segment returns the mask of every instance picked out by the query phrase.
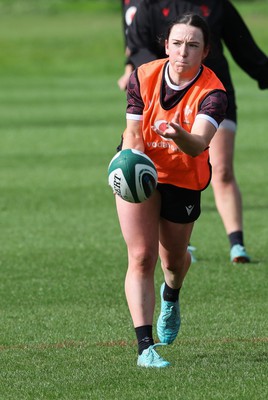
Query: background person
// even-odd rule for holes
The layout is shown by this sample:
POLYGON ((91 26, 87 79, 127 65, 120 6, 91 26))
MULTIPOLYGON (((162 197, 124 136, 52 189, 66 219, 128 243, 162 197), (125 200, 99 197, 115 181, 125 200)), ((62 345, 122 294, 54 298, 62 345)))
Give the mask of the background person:
POLYGON ((233 263, 242 263, 249 262, 250 258, 244 246, 242 207, 242 197, 235 177, 233 161, 234 157, 235 134, 237 127, 237 118, 235 92, 231 77, 227 60, 223 52, 223 43, 226 45, 237 64, 251 77, 257 81, 260 89, 268 89, 268 58, 258 47, 243 20, 229 0, 195 0, 191 1, 171 0, 141 0, 133 21, 127 32, 127 44, 131 53, 126 62, 127 66, 124 75, 124 82, 128 80, 130 71, 142 64, 158 58, 166 57, 164 47, 159 39, 165 34, 171 21, 177 16, 185 12, 192 11, 201 15, 206 19, 210 27, 212 40, 210 53, 205 62, 217 75, 223 83, 227 91, 229 104, 225 120, 220 125, 218 131, 210 145, 210 158, 213 170, 212 184, 216 206, 223 222, 230 244, 230 258, 233 263))
POLYGON ((124 39, 124 44, 125 54, 127 58, 125 66, 125 70, 123 75, 119 78, 118 82, 117 82, 119 87, 122 91, 126 89, 129 78, 130 75, 134 68, 134 66, 133 65, 129 63, 128 58, 130 56, 130 52, 127 45, 127 39, 128 29, 132 22, 136 13, 137 9, 138 6, 141 0, 121 0, 122 16, 123 35, 124 39))
POLYGON ((127 245, 128 257, 128 268, 125 281, 125 292, 138 343, 138 365, 142 367, 164 368, 170 365, 157 352, 152 333, 155 302, 154 272, 159 255, 165 281, 161 287, 161 311, 157 323, 157 333, 161 344, 170 344, 176 339, 180 326, 179 292, 192 260, 187 249, 193 227, 201 212, 200 204, 201 192, 208 186, 211 176, 211 170, 209 162, 209 144, 225 114, 227 106, 227 97, 223 85, 214 73, 202 64, 209 51, 209 29, 204 19, 197 15, 188 14, 180 17, 168 31, 165 43, 165 50, 168 58, 157 60, 139 67, 130 76, 127 93, 127 124, 123 137, 122 149, 130 148, 143 151, 154 161, 158 174, 158 182, 156 192, 145 202, 137 204, 129 203, 115 195, 118 216, 123 237, 127 245))

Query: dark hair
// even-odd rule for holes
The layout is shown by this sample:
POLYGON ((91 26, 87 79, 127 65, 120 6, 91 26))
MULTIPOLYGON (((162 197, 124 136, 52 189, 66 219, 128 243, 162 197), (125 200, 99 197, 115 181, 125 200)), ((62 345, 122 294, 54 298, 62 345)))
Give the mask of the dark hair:
POLYGON ((188 14, 183 14, 172 21, 172 22, 169 26, 166 36, 166 39, 168 39, 170 35, 172 29, 175 25, 179 24, 183 24, 199 28, 202 31, 204 40, 204 45, 205 49, 209 48, 210 46, 210 32, 209 27, 207 23, 202 17, 197 14, 191 13, 186 13, 188 14))

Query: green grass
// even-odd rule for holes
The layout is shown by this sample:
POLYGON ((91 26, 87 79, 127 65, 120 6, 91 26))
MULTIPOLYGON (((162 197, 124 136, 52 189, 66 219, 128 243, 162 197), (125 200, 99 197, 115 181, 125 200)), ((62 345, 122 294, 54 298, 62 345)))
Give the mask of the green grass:
MULTIPOLYGON (((135 338, 124 294, 124 278, 126 270, 126 250, 119 228, 112 193, 107 184, 107 166, 113 155, 125 122, 125 95, 118 90, 116 82, 123 69, 123 46, 120 14, 114 8, 104 11, 104 2, 55 2, 37 8, 34 2, 25 2, 24 9, 7 10, 0 18, 1 55, 0 60, 0 222, 0 400, 47 399, 89 400, 123 399, 244 400, 263 400, 267 398, 267 204, 268 192, 265 172, 267 168, 267 91, 259 91, 256 84, 231 61, 239 105, 239 128, 236 147, 236 171, 244 197, 245 238, 254 263, 234 268, 229 262, 228 243, 209 188, 204 194, 202 215, 195 228, 193 243, 197 248, 198 263, 193 265, 186 279, 181 298, 182 308, 182 329, 174 345, 160 351, 174 366, 164 371, 139 370, 136 366, 136 351, 135 338), (27 4, 36 8, 27 12, 27 4), (48 6, 57 4, 53 12, 48 6)), ((248 22, 260 46, 267 52, 267 2, 236 2, 248 22)), ((156 272, 157 291, 163 278, 159 265, 156 272)), ((159 300, 157 296, 157 313, 159 309, 159 300)))

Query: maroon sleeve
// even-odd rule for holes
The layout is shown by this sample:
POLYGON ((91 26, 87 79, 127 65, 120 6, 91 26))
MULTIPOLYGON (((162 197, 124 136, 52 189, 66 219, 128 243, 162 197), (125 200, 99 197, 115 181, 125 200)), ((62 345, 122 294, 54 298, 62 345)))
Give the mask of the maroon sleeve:
POLYGON ((227 96, 225 92, 221 90, 217 90, 209 94, 202 102, 198 114, 204 114, 209 116, 212 118, 219 124, 222 122, 225 117, 226 112, 228 104, 227 96))
POLYGON ((144 104, 143 101, 141 97, 139 83, 137 75, 137 70, 134 70, 130 77, 128 84, 127 91, 127 107, 126 112, 129 114, 143 115, 144 104))

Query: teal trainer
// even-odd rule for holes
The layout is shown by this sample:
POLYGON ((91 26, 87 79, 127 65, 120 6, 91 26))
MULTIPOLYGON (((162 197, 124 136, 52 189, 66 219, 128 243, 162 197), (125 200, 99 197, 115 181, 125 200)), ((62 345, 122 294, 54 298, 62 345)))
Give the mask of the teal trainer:
POLYGON ((180 325, 180 310, 178 301, 174 302, 166 301, 163 299, 164 283, 163 283, 160 290, 161 300, 161 311, 157 323, 157 331, 158 337, 161 343, 170 344, 175 340, 179 331, 180 325))
POLYGON ((143 351, 141 355, 138 356, 138 358, 137 365, 142 367, 151 368, 164 368, 170 366, 170 363, 162 358, 155 350, 155 347, 163 345, 162 343, 158 343, 153 345, 152 345, 143 351))
POLYGON ((232 263, 248 263, 250 262, 250 258, 245 249, 246 248, 239 244, 235 244, 237 245, 232 246, 230 253, 230 258, 232 263))
POLYGON ((197 260, 194 254, 192 254, 196 251, 196 247, 189 245, 188 245, 187 249, 191 256, 191 262, 193 263, 197 262, 197 260))

